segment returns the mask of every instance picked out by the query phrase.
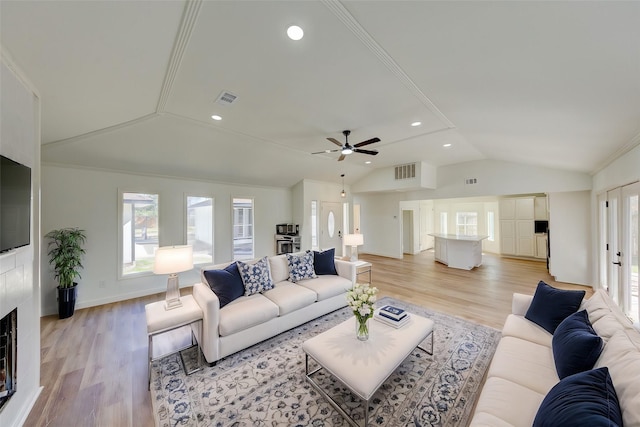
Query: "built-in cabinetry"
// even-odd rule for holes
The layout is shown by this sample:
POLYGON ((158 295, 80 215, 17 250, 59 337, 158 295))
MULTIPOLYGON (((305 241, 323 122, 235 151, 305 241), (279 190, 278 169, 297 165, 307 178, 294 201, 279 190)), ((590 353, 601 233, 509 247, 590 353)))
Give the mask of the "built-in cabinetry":
POLYGON ((513 197, 501 199, 499 204, 500 214, 500 226, 501 254, 525 257, 546 258, 546 234, 542 235, 534 234, 534 220, 547 220, 548 216, 547 209, 547 197, 532 197, 513 197), (541 237, 545 238, 543 244, 541 237))

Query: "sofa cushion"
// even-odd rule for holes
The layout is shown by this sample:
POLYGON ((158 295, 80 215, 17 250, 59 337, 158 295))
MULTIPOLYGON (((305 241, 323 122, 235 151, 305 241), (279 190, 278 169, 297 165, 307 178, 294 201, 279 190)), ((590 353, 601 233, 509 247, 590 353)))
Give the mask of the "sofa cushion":
POLYGON ((502 332, 502 336, 509 336, 519 338, 539 344, 550 348, 552 344, 552 335, 540 326, 530 321, 519 315, 511 314, 507 316, 502 332))
POLYGON ((488 377, 499 377, 510 381, 544 395, 559 381, 557 373, 554 365, 551 347, 541 345, 517 338, 505 337, 500 340, 488 371, 488 377))
POLYGON ((315 251, 313 252, 314 260, 314 268, 316 275, 338 275, 335 266, 335 248, 331 248, 321 252, 315 251))
POLYGON ((498 427, 503 426, 531 427, 538 408, 545 395, 513 382, 499 377, 488 377, 484 385, 476 406, 475 412, 471 426, 475 427, 484 426, 498 427))
POLYGON ((640 333, 631 329, 621 329, 610 338, 595 366, 600 367, 608 367, 611 378, 619 399, 625 426, 640 426, 640 333))
POLYGON ((566 377, 553 387, 544 399, 539 408, 532 427, 556 426, 571 427, 596 427, 600 426, 607 427, 622 426, 622 417, 619 402, 608 369, 605 367, 583 372, 566 377))
POLYGON ((302 308, 306 307, 316 302, 317 294, 311 290, 290 282, 281 282, 276 284, 273 289, 263 292, 263 295, 276 304, 279 308, 279 315, 281 316, 302 308))
POLYGON ((574 374, 584 371, 591 370, 601 353, 603 348, 603 342, 602 338, 598 336, 592 327, 586 310, 582 310, 569 316, 558 325, 552 339, 552 346, 555 364, 558 375, 561 379, 574 374))
POLYGON ((316 276, 314 269, 314 257, 312 253, 306 253, 302 255, 298 255, 286 254, 289 270, 289 277, 291 282, 295 283, 303 279, 315 278, 316 276))
POLYGON ((552 334, 553 334, 557 326, 569 315, 575 313, 578 309, 585 294, 585 291, 569 290, 564 290, 553 288, 541 280, 537 287, 531 304, 525 316, 529 320, 539 325, 552 334))
POLYGON ((247 263, 240 261, 236 261, 240 275, 242 279, 245 289, 245 296, 249 296, 266 290, 272 289, 274 285, 270 274, 268 258, 265 257, 253 263, 247 263))
POLYGON ((209 286, 219 299, 220 308, 243 295, 245 291, 244 285, 236 263, 232 263, 225 268, 220 270, 205 270, 203 273, 209 286))
POLYGON ((235 333, 266 322, 278 316, 279 310, 278 306, 261 294, 252 294, 254 295, 240 297, 229 304, 220 310, 219 323, 219 336, 227 336, 235 333))
MULTIPOLYGON (((302 280, 297 284, 314 291, 317 295, 317 301, 320 301, 328 299, 337 295, 345 294, 345 291, 352 288, 352 284, 351 281, 341 276, 325 275, 319 275, 314 279, 306 279, 302 280)), ((346 294, 345 296, 345 306, 346 304, 346 294)))
POLYGON ((604 290, 599 289, 587 300, 582 303, 582 308, 586 309, 589 314, 589 319, 595 331, 602 337, 605 342, 613 335, 622 328, 631 328, 632 324, 620 309, 611 299, 604 290))

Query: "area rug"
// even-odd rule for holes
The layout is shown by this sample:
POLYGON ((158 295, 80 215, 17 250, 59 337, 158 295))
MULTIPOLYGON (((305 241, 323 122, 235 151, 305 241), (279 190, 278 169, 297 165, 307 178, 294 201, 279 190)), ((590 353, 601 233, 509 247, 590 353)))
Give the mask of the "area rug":
MULTIPOLYGON (((315 391, 305 378, 305 358, 301 343, 313 336, 334 326, 353 315, 350 310, 345 307, 223 359, 215 366, 205 368, 188 376, 184 374, 180 354, 170 355, 153 363, 151 377, 151 395, 157 427, 184 426, 349 426, 345 419, 320 395, 315 391)), ((376 305, 391 304, 433 320, 435 336, 433 357, 418 349, 412 352, 376 393, 370 403, 369 424, 383 426, 465 426, 468 422, 484 376, 499 340, 500 332, 491 328, 390 298, 382 298, 376 305)), ((321 371, 313 377, 353 418, 362 420, 364 411, 360 400, 330 375, 321 371)), ((196 362, 196 349, 184 351, 182 357, 189 370, 196 362)), ((422 344, 429 349, 430 341, 422 344)))

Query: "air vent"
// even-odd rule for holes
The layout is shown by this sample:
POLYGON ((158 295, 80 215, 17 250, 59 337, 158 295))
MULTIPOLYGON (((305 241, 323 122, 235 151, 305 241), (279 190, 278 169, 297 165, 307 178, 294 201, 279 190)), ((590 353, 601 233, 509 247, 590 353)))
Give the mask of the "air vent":
POLYGON ((466 178, 465 181, 465 185, 470 185, 477 184, 477 179, 475 178, 466 178))
POLYGON ((407 164, 395 166, 395 180, 399 180, 410 179, 415 178, 416 174, 416 163, 407 164))
POLYGON ((226 91, 223 91, 218 97, 215 102, 219 104, 225 105, 229 105, 236 101, 238 97, 230 92, 226 91))

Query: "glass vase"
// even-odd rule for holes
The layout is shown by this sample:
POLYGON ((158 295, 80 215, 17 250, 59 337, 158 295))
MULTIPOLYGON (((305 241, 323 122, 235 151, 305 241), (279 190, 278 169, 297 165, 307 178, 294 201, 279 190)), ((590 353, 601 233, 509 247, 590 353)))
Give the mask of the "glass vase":
POLYGON ((360 317, 356 316, 356 335, 359 341, 367 341, 369 337, 369 326, 370 317, 360 317))

